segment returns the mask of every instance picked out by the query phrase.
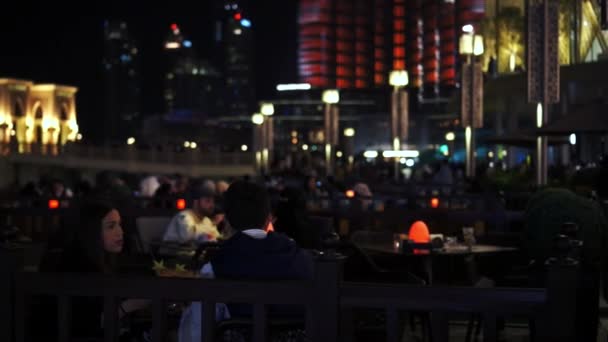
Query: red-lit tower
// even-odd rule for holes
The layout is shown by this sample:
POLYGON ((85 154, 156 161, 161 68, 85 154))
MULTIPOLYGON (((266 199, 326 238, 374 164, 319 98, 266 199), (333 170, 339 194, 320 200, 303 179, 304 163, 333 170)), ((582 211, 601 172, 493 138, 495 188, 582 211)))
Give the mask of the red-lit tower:
POLYGON ((300 80, 319 88, 355 88, 388 87, 388 75, 391 70, 408 70, 411 87, 420 89, 426 98, 440 96, 440 89, 449 90, 456 85, 457 45, 460 29, 465 24, 477 24, 483 19, 485 10, 484 0, 299 0, 299 35, 298 64, 300 80))
POLYGON ((408 22, 407 29, 407 38, 408 42, 407 47, 408 71, 410 78, 410 85, 413 87, 420 88, 423 84, 424 69, 422 64, 424 47, 423 40, 423 29, 422 4, 423 0, 411 0, 408 2, 407 13, 408 22))
POLYGON ((450 89, 454 87, 456 83, 456 55, 458 51, 455 24, 455 7, 453 2, 443 1, 440 5, 439 19, 440 51, 440 86, 442 90, 446 89, 450 89))
POLYGON ((423 41, 424 47, 423 58, 424 78, 423 89, 424 97, 428 98, 438 96, 439 78, 440 54, 439 17, 438 19, 439 7, 439 2, 434 0, 428 1, 423 1, 422 13, 423 11, 423 33, 424 31, 423 41))

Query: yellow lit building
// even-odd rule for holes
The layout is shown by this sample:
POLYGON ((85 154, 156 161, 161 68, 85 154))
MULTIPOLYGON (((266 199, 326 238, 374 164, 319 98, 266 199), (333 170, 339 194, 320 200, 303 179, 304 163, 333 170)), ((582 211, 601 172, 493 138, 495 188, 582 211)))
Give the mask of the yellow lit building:
MULTIPOLYGON (((486 0, 486 19, 483 24, 482 31, 485 45, 484 64, 486 68, 490 65, 490 60, 494 60, 498 73, 506 73, 526 70, 525 61, 526 57, 525 44, 526 28, 525 21, 525 0, 486 0)), ((588 0, 554 0, 560 2, 559 33, 559 59, 561 65, 566 65, 591 62, 607 57, 608 47, 608 31, 601 31, 599 8, 596 1, 588 0)))
POLYGON ((77 91, 76 87, 48 84, 35 84, 31 81, 14 79, 0 78, 0 154, 4 155, 10 152, 29 153, 36 152, 56 154, 59 148, 68 142, 77 140, 79 136, 76 110, 75 95, 77 91))

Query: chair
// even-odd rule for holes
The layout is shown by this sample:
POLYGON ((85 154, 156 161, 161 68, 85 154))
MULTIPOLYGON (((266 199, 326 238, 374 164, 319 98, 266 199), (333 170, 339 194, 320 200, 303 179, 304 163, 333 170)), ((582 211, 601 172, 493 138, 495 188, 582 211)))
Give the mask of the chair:
POLYGON ((142 253, 147 253, 154 252, 152 247, 157 243, 161 241, 167 227, 171 220, 171 217, 138 217, 136 220, 136 224, 139 241, 139 248, 142 253))

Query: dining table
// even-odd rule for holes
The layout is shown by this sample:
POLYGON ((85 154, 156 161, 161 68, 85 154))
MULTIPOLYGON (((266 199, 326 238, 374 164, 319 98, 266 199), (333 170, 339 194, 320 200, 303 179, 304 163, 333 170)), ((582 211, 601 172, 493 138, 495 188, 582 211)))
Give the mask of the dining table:
MULTIPOLYGON (((424 271, 426 280, 428 285, 432 285, 434 281, 434 269, 433 265, 439 259, 443 259, 448 258, 450 266, 448 278, 453 279, 456 259, 461 258, 470 265, 476 268, 475 258, 505 255, 518 252, 519 248, 508 246, 503 246, 484 244, 480 244, 466 245, 461 243, 446 245, 439 248, 418 249, 414 248, 410 249, 404 249, 402 245, 408 242, 380 242, 376 241, 372 242, 364 242, 360 241, 355 244, 372 257, 377 256, 381 257, 402 258, 421 263, 424 271)), ((468 280, 472 283, 476 282, 473 278, 468 280)), ((469 274, 469 278, 474 277, 469 274)))

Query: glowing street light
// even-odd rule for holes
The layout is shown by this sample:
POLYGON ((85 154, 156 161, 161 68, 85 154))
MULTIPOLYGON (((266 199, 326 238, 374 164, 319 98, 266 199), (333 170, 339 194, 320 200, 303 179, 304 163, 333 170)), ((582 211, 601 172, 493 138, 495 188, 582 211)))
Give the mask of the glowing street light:
POLYGON ((339 110, 337 105, 340 100, 339 90, 335 89, 329 89, 322 92, 322 100, 325 105, 324 114, 324 126, 325 148, 326 175, 331 175, 333 171, 332 159, 332 147, 339 144, 339 110))
POLYGON ((262 125, 264 122, 264 117, 262 114, 258 113, 252 115, 252 123, 256 125, 262 125))
POLYGON ((409 80, 408 73, 406 70, 394 70, 390 72, 389 77, 389 83, 391 86, 398 87, 403 87, 408 85, 409 84, 409 80))
POLYGON ((349 137, 353 137, 355 135, 355 131, 354 128, 346 128, 344 131, 344 136, 349 137))
POLYGON ((483 88, 481 83, 484 79, 478 75, 482 72, 476 60, 476 56, 480 56, 484 53, 483 38, 481 35, 476 35, 474 26, 469 24, 462 27, 464 34, 461 35, 459 42, 459 53, 468 58, 468 63, 463 64, 462 81, 462 105, 461 110, 463 127, 465 127, 466 167, 466 176, 470 178, 475 177, 475 128, 481 128, 483 123, 482 115, 483 111, 479 106, 483 100, 483 88))
MULTIPOLYGON (((401 144, 408 138, 409 120, 408 96, 407 91, 402 90, 409 82, 408 74, 406 70, 392 70, 389 75, 389 83, 394 89, 391 98, 391 116, 390 120, 392 145, 394 150, 398 152, 401 148, 401 144)), ((400 167, 399 163, 399 159, 394 159, 394 177, 395 181, 399 181, 399 171, 400 167)))
POLYGON ((339 91, 335 89, 330 89, 332 90, 325 90, 322 95, 322 99, 323 103, 328 104, 335 104, 339 103, 340 99, 339 91))
POLYGON ((260 113, 266 116, 271 116, 275 113, 274 106, 272 103, 262 103, 260 107, 260 113))
POLYGON ((131 145, 135 144, 136 141, 134 137, 129 137, 127 140, 127 145, 131 145))

